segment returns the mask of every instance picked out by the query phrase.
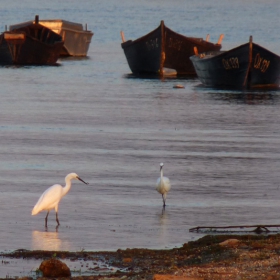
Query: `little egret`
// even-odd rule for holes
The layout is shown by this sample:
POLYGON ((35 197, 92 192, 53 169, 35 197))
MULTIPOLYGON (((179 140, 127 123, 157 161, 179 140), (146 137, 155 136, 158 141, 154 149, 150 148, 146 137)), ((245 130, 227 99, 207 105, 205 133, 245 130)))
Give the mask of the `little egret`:
POLYGON ((169 178, 163 176, 163 163, 160 163, 160 176, 157 181, 156 185, 156 189, 161 195, 162 193, 163 203, 163 207, 165 207, 166 196, 169 191, 171 187, 170 181, 169 178))
POLYGON ((75 173, 69 173, 65 178, 65 183, 66 183, 65 187, 60 186, 62 185, 56 184, 50 187, 43 193, 34 207, 32 211, 32 215, 35 215, 44 210, 46 210, 47 214, 45 218, 45 227, 47 227, 47 221, 50 209, 55 209, 56 213, 56 217, 57 225, 58 227, 60 224, 58 218, 58 207, 59 203, 63 196, 65 196, 69 191, 71 187, 71 181, 72 179, 76 179, 81 181, 86 184, 88 184, 88 183, 84 181, 75 173))

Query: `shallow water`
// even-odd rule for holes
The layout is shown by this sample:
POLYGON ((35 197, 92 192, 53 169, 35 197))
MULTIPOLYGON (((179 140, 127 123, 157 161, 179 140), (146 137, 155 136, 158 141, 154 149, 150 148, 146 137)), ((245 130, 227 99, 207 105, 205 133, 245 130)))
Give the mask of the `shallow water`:
MULTIPOLYGON (((39 269, 40 265, 43 261, 43 259, 12 258, 4 257, 0 257, 0 276, 3 279, 8 278, 25 277, 27 276, 36 279, 42 275, 42 273, 39 269)), ((126 271, 126 268, 118 268, 111 265, 103 258, 92 257, 92 258, 86 260, 82 258, 62 259, 62 262, 66 264, 69 267, 72 277, 77 276, 107 275, 110 273, 115 273, 117 270, 122 271, 126 271)))
POLYGON ((252 34, 255 42, 279 54, 280 41, 274 27, 278 19, 279 4, 277 0, 264 1, 208 1, 208 5, 202 0, 193 2, 179 1, 93 1, 83 1, 81 5, 76 1, 47 1, 43 3, 16 0, 8 3, 0 12, 0 27, 31 19, 38 13, 41 19, 59 18, 88 24, 88 28, 94 32, 88 59, 60 59, 58 67, 0 67, 1 86, 0 121, 0 218, 1 222, 0 241, 0 251, 11 251, 17 249, 64 250, 112 250, 135 247, 154 248, 171 248, 201 237, 202 234, 190 233, 189 229, 196 226, 209 226, 255 224, 279 224, 280 196, 279 180, 280 160, 279 116, 280 98, 279 91, 244 92, 203 88, 197 79, 140 79, 132 77, 121 47, 120 29, 124 31, 126 39, 135 39, 156 28, 163 18, 168 27, 181 34, 206 37, 209 32, 212 41, 217 41, 220 33, 225 33, 223 49, 234 47, 247 41, 252 34), (71 172, 75 172, 90 185, 75 181, 69 193, 61 202, 59 212, 61 225, 56 232, 55 212, 50 212, 48 232, 44 227, 45 212, 31 217, 31 211, 43 191, 54 183, 64 184, 64 177, 71 172), (163 213, 161 196, 155 191, 155 182, 159 175, 159 162, 164 162, 164 174, 171 179, 172 188, 167 197, 167 207, 163 213), (177 84, 185 85, 184 89, 172 88, 177 84))

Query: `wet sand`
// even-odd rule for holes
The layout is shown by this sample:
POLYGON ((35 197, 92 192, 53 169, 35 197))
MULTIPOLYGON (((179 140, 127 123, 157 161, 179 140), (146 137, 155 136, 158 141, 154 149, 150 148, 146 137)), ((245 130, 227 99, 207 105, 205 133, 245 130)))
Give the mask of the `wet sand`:
MULTIPOLYGON (((42 260, 55 257, 66 263, 73 262, 79 263, 75 271, 71 267, 72 279, 154 279, 155 274, 168 275, 185 277, 189 277, 213 280, 218 279, 280 279, 280 234, 273 235, 208 235, 196 241, 185 243, 182 247, 169 250, 134 249, 118 250, 114 252, 89 252, 85 251, 75 252, 35 251, 18 250, 14 252, 1 255, 2 259, 2 267, 4 262, 8 260, 31 260, 39 266, 42 260)), ((30 278, 44 279, 37 269, 33 275, 29 275, 30 278)), ((6 277, 0 279, 16 279, 14 278, 6 277)), ((25 275, 18 275, 19 278, 25 275)))

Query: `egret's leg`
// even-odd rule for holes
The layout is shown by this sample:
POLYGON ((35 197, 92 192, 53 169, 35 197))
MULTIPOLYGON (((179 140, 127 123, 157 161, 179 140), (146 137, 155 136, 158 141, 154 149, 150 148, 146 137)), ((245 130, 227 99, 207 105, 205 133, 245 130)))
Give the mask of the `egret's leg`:
POLYGON ((163 202, 163 206, 164 208, 166 204, 165 203, 165 196, 166 195, 162 194, 163 202))
POLYGON ((60 224, 58 218, 58 212, 56 212, 56 218, 57 224, 59 227, 60 224))
POLYGON ((56 216, 57 226, 59 226, 60 225, 58 217, 58 203, 55 207, 56 216))
POLYGON ((47 229, 47 223, 49 212, 48 210, 46 217, 45 218, 45 226, 47 229))

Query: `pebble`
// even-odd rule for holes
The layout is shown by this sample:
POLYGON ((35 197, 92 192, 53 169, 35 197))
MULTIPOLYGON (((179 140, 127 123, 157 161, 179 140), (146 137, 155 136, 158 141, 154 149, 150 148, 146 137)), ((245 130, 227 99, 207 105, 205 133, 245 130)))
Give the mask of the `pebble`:
POLYGON ((174 84, 173 88, 178 88, 176 89, 184 88, 186 88, 182 85, 179 84, 175 85, 174 84))

